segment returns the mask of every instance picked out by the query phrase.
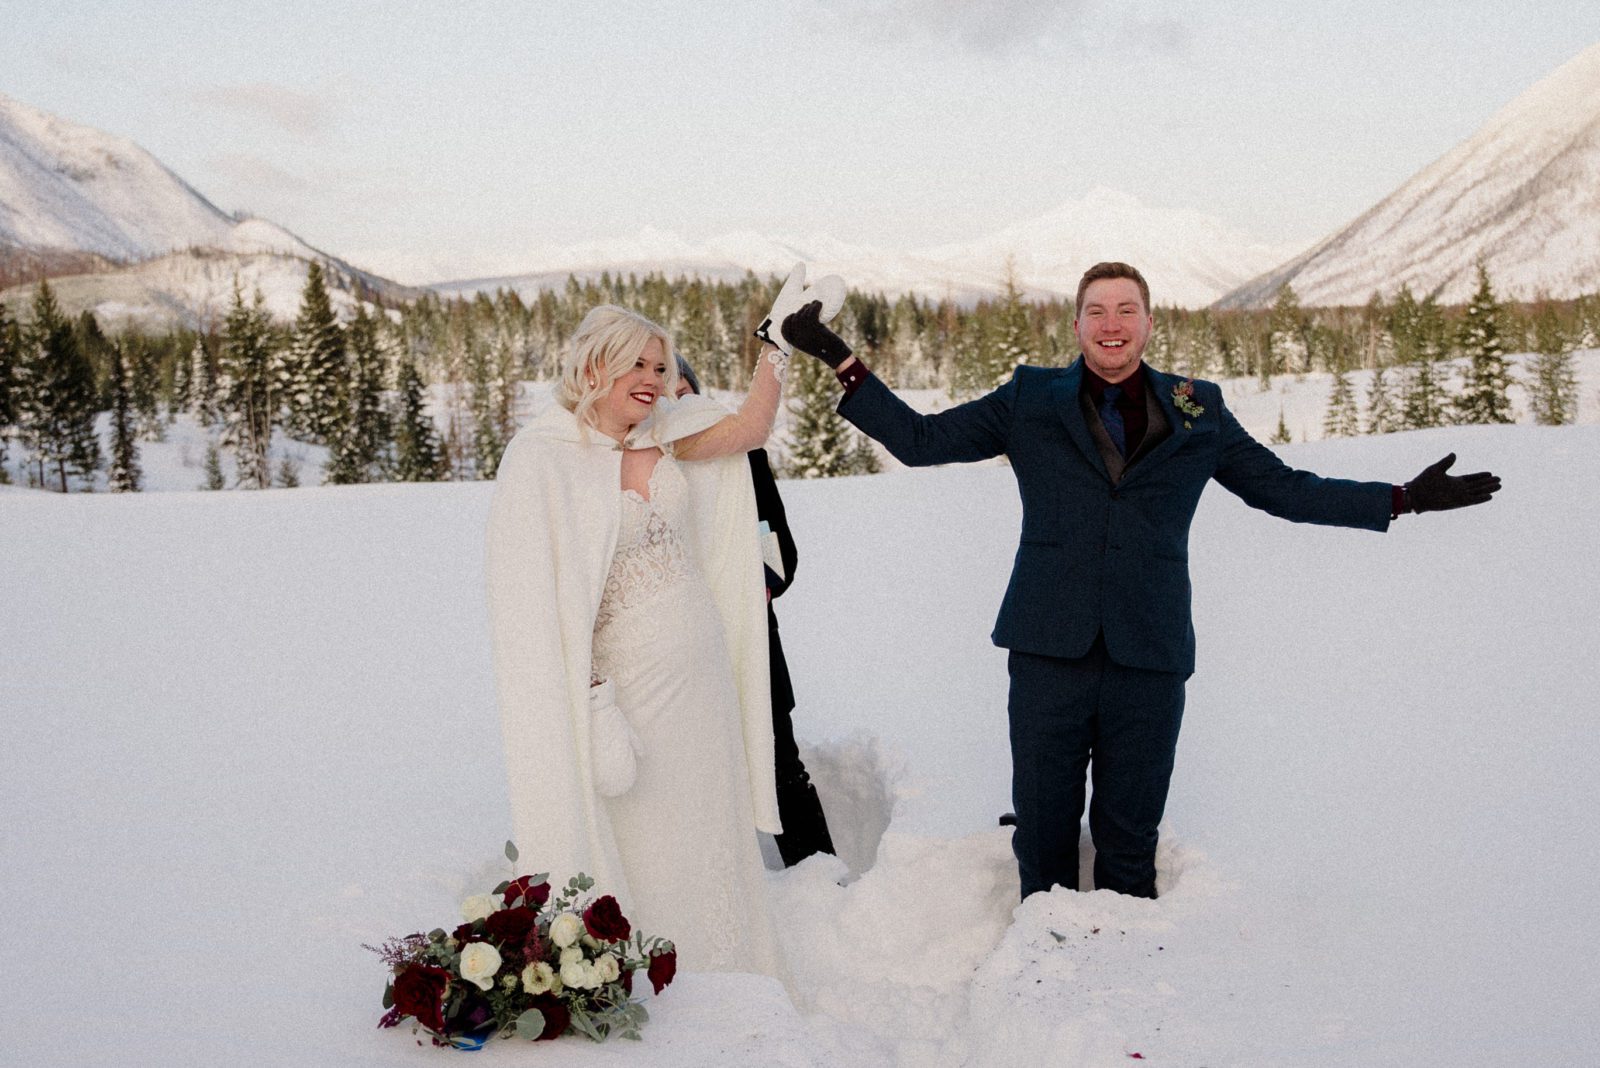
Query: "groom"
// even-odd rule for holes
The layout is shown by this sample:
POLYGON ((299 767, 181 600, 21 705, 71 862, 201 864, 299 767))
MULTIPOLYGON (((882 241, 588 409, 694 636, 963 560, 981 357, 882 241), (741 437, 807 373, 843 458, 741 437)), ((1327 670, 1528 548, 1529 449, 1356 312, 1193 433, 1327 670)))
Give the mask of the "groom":
POLYGON ((1226 407, 1217 384, 1163 373, 1141 362, 1153 326, 1148 286, 1135 267, 1108 261, 1089 268, 1078 285, 1074 326, 1082 356, 1066 369, 1018 367, 1010 381, 986 396, 936 415, 919 415, 893 395, 807 307, 784 320, 782 333, 796 347, 832 365, 846 390, 838 412, 908 465, 921 466, 1008 456, 1024 504, 1021 543, 991 639, 1009 651, 1009 715, 1016 825, 1013 838, 1024 897, 1059 885, 1077 890, 1079 824, 1091 775, 1090 831, 1095 847, 1094 886, 1148 899, 1156 896, 1155 852, 1195 650, 1187 560, 1189 527, 1203 489, 1212 478, 1254 507, 1293 521, 1384 531, 1398 515, 1484 503, 1500 486, 1491 473, 1449 477, 1452 454, 1406 485, 1328 479, 1289 467, 1245 432, 1226 407))

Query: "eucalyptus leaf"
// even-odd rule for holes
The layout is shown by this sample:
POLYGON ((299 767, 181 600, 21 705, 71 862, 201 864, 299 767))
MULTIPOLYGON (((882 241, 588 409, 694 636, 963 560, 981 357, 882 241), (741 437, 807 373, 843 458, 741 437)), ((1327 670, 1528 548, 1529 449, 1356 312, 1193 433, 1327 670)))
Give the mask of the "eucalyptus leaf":
POLYGON ((519 851, 512 840, 507 840, 505 844, 505 854, 508 860, 512 863, 516 863, 519 858, 519 851))
POLYGON ((503 880, 494 888, 493 893, 497 895, 502 895, 510 887, 510 880, 503 880))
POLYGON ((536 1009, 528 1009, 516 1018, 514 1025, 516 1036, 530 1040, 537 1040, 543 1032, 546 1024, 544 1014, 536 1009))
POLYGON ((447 937, 447 933, 441 928, 437 928, 429 933, 428 937, 430 941, 437 942, 441 942, 447 937))
POLYGON ((394 992, 393 983, 389 981, 386 985, 383 997, 382 1006, 386 1010, 394 1007, 394 992))

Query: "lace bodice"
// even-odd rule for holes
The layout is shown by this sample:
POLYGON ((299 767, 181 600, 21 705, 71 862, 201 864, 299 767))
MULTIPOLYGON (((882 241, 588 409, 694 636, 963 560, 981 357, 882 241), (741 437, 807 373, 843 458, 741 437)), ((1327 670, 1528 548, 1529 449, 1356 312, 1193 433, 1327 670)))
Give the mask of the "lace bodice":
POLYGON ((681 471, 668 455, 660 457, 648 481, 649 499, 632 490, 621 490, 621 515, 616 551, 607 577, 595 629, 597 643, 606 637, 619 615, 646 604, 668 587, 691 577, 693 569, 687 546, 688 488, 681 471))

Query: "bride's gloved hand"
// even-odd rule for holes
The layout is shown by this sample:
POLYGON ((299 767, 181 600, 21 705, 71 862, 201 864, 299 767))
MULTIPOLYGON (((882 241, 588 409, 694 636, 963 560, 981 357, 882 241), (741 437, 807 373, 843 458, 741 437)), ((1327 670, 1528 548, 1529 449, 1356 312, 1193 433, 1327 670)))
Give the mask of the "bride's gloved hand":
POLYGON ((590 688, 589 698, 592 777, 596 792, 605 797, 619 797, 631 788, 637 778, 637 760, 643 756, 643 748, 639 737, 616 704, 614 683, 608 680, 590 688))
POLYGON ((781 350, 788 355, 793 355, 793 345, 783 336, 782 328, 784 320, 808 303, 817 302, 819 306, 819 320, 824 323, 834 317, 843 306, 846 290, 843 280, 837 275, 828 275, 807 286, 805 281, 806 267, 804 263, 797 263, 786 280, 766 318, 754 332, 757 337, 781 350))

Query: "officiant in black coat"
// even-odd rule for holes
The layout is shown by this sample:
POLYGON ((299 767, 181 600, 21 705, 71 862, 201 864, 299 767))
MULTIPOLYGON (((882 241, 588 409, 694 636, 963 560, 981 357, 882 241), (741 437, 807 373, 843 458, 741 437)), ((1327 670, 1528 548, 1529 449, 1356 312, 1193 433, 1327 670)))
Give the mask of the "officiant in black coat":
MULTIPOLYGON (((792 722, 795 697, 779 634, 773 600, 783 594, 792 582, 799 555, 765 449, 757 449, 748 454, 759 518, 776 538, 783 574, 779 574, 770 564, 764 566, 766 586, 776 789, 780 818, 785 832, 774 837, 784 864, 791 867, 812 854, 835 852, 820 800, 799 753, 792 722)), ((691 366, 679 356, 680 392, 701 393, 700 384, 691 366)))

